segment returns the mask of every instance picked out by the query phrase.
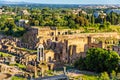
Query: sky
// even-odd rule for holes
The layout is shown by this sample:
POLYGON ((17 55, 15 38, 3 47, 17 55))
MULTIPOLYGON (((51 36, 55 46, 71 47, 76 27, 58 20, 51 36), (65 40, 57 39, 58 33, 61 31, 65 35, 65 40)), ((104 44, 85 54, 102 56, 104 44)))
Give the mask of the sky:
POLYGON ((21 1, 28 2, 41 3, 54 4, 120 4, 120 0, 5 0, 3 1, 8 1, 21 2, 21 1))

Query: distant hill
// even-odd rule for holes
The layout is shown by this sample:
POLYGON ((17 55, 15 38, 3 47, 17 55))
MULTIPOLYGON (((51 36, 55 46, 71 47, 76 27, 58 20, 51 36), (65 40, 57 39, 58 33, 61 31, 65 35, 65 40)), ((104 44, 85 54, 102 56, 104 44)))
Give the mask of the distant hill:
MULTIPOLYGON (((88 6, 89 8, 89 6, 92 7, 90 6, 94 7, 102 5, 101 6, 104 4, 45 4, 37 3, 23 2, 18 1, 14 2, 9 0, 0 0, 0 6, 4 6, 2 5, 9 6, 15 6, 26 7, 26 6, 31 8, 32 6, 32 8, 35 7, 43 7, 56 8, 76 8, 83 7, 83 8, 88 6)), ((120 5, 115 4, 117 5, 114 6, 119 6, 120 8, 120 5)), ((109 5, 107 6, 111 6, 113 5, 109 5)))
POLYGON ((0 0, 0 4, 2 5, 9 4, 29 4, 31 3, 25 2, 15 2, 7 0, 0 0))
POLYGON ((4 0, 0 0, 0 6, 6 5, 7 6, 15 6, 26 7, 27 4, 27 7, 43 7, 56 8, 78 8, 80 6, 77 4, 43 4, 37 3, 23 2, 18 2, 20 1, 16 2, 8 1, 4 0))

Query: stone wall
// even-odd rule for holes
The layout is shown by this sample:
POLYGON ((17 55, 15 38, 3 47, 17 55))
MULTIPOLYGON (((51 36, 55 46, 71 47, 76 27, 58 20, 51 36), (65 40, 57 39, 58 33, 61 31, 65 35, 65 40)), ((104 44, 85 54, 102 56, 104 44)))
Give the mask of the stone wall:
POLYGON ((73 30, 67 29, 57 30, 54 26, 53 28, 47 27, 42 28, 44 27, 37 27, 33 26, 33 27, 29 29, 29 31, 24 34, 21 40, 18 44, 19 47, 24 47, 30 49, 36 49, 41 42, 42 44, 47 42, 48 38, 49 39, 53 41, 60 41, 58 42, 65 40, 63 39, 70 40, 71 38, 71 42, 74 43, 74 39, 78 39, 77 38, 83 37, 87 38, 89 36, 97 38, 101 37, 105 37, 106 38, 111 37, 119 39, 119 37, 118 33, 115 32, 111 33, 113 32, 109 33, 79 33, 82 31, 78 30, 73 30))
POLYGON ((26 48, 31 49, 36 49, 36 46, 39 40, 39 38, 37 38, 38 32, 38 30, 36 29, 32 29, 30 28, 23 36, 21 40, 18 42, 17 46, 26 48))
POLYGON ((114 46, 113 45, 112 50, 116 52, 120 55, 120 46, 114 46))

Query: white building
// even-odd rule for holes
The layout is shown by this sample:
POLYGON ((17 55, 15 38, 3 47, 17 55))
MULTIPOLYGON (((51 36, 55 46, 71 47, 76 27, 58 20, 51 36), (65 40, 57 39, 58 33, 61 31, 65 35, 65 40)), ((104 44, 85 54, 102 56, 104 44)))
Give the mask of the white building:
POLYGON ((26 25, 29 21, 30 20, 21 19, 19 21, 19 26, 24 27, 25 27, 25 23, 26 25))
POLYGON ((2 14, 2 9, 0 9, 0 14, 2 14))

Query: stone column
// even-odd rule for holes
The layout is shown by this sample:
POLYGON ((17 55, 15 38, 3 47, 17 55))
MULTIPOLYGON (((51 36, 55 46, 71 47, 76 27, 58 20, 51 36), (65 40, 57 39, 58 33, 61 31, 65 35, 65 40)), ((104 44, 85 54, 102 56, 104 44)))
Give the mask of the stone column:
POLYGON ((64 65, 63 70, 64 68, 64 73, 66 76, 66 67, 64 65))
POLYGON ((42 44, 40 44, 37 49, 37 61, 39 62, 43 62, 45 60, 44 53, 44 48, 42 44))
POLYGON ((37 72, 36 61, 35 63, 35 75, 34 73, 36 79, 37 76, 37 72))

